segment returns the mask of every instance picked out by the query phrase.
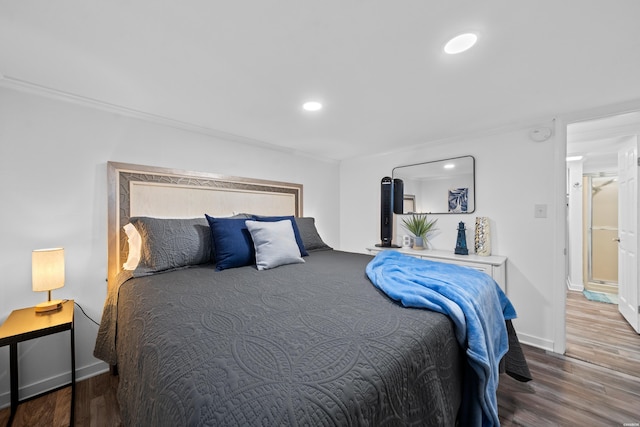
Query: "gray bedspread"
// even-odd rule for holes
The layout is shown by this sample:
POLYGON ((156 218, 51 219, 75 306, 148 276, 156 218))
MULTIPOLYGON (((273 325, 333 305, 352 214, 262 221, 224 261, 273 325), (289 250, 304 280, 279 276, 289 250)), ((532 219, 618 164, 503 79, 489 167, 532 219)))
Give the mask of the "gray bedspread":
POLYGON ((120 288, 117 309, 107 301, 95 354, 110 363, 117 363, 120 377, 118 395, 123 423, 130 426, 157 425, 178 426, 195 425, 455 425, 461 398, 463 354, 455 338, 452 322, 445 315, 425 310, 404 308, 377 290, 366 277, 365 268, 372 256, 336 251, 312 252, 304 264, 285 265, 271 270, 259 271, 253 266, 215 272, 213 266, 202 266, 127 280, 120 288))

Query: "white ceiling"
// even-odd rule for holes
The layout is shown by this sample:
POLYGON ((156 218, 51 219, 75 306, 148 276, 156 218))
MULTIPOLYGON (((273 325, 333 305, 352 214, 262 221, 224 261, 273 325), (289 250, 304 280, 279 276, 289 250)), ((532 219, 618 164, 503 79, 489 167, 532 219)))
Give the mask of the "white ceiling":
POLYGON ((485 1, 369 0, 271 0, 235 1, 197 0, 166 1, 150 0, 42 0, 20 1, 0 0, 0 72, 6 81, 34 85, 182 122, 237 139, 269 144, 319 157, 339 159, 386 151, 446 137, 551 118, 555 115, 640 99, 640 0, 489 0, 485 1), (480 34, 476 48, 454 57, 442 53, 442 46, 451 36, 470 31, 480 34), (321 100, 326 107, 318 113, 303 112, 299 106, 308 99, 321 100))

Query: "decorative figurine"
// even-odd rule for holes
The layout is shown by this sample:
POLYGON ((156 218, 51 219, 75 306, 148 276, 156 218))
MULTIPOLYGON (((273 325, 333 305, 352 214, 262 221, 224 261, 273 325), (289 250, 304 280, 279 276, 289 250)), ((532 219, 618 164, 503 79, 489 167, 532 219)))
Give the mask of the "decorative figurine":
POLYGON ((467 243, 466 242, 465 224, 461 221, 458 226, 458 231, 455 252, 455 254, 464 255, 468 255, 467 243))
POLYGON ((490 223, 488 217, 476 217, 475 229, 475 233, 474 248, 477 255, 483 256, 487 256, 491 255, 490 223))

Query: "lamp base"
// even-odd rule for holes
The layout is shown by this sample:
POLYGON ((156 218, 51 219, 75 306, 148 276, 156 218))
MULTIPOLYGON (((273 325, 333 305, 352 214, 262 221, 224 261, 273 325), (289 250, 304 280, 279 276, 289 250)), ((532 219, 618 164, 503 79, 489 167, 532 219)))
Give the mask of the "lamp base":
POLYGON ((58 310, 62 308, 62 305, 63 301, 61 300, 49 300, 51 301, 46 301, 36 305, 35 308, 35 312, 37 313, 41 313, 58 310))

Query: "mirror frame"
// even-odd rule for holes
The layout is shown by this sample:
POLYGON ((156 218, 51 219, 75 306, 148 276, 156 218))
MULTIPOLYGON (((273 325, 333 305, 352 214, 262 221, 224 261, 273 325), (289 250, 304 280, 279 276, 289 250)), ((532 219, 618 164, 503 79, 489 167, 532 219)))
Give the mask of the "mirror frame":
MULTIPOLYGON (((439 215, 444 214, 470 214, 475 212, 476 208, 476 189, 475 158, 469 154, 464 156, 460 156, 443 159, 398 166, 394 167, 392 170, 392 179, 398 179, 396 169, 416 166, 425 165, 461 159, 469 158, 471 159, 472 175, 472 180, 473 188, 469 200, 473 202, 472 209, 466 212, 405 212, 404 209, 402 215, 406 215, 414 213, 417 214, 435 214, 439 215)), ((403 195, 403 203, 413 203, 413 206, 416 207, 415 195, 403 195)))

